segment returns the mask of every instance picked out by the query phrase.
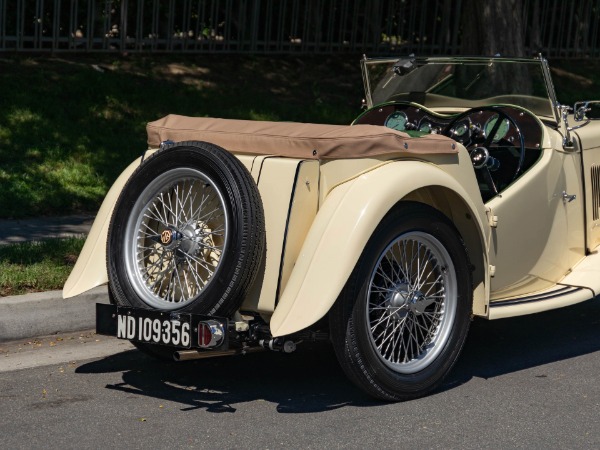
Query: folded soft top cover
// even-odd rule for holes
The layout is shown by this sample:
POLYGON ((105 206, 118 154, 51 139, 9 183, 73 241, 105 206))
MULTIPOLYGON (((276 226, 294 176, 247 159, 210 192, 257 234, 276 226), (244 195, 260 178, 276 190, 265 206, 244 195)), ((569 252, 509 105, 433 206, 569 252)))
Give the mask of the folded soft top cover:
POLYGON ((218 145, 233 153, 272 155, 305 159, 334 159, 375 157, 388 155, 414 153, 432 154, 437 153, 457 153, 456 142, 444 136, 431 134, 420 137, 410 137, 405 133, 381 126, 371 125, 357 125, 353 126, 284 122, 274 122, 222 119, 169 115, 147 125, 148 141, 150 148, 157 148, 162 141, 170 140, 175 142, 188 141, 204 141, 218 145))

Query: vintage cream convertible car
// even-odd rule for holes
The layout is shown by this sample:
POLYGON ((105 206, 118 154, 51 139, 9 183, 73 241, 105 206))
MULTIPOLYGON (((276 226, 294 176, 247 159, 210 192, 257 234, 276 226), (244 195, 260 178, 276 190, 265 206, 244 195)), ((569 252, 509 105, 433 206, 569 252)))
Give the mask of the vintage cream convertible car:
POLYGON ((182 360, 268 349, 291 353, 301 341, 329 339, 348 378, 372 395, 385 400, 406 400, 435 390, 457 360, 473 316, 496 319, 544 311, 593 299, 600 291, 600 127, 591 120, 598 115, 598 102, 579 102, 572 109, 557 103, 548 63, 542 58, 412 58, 362 60, 367 109, 349 126, 194 118, 171 115, 147 125, 149 149, 123 172, 106 197, 78 261, 63 290, 66 298, 108 282, 111 305, 97 305, 97 331, 132 341, 139 349, 158 357, 182 360))

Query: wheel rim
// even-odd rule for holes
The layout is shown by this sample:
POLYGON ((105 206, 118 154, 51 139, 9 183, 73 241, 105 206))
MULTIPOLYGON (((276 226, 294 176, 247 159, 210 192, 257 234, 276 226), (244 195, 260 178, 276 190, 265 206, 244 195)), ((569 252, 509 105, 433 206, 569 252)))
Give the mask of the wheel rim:
POLYGON ((224 199, 212 180, 205 173, 189 168, 178 168, 166 172, 152 180, 135 202, 125 228, 125 267, 133 288, 141 299, 150 307, 165 310, 177 309, 194 300, 211 283, 220 267, 228 239, 228 222, 224 199))
POLYGON ((390 243, 380 256, 371 275, 367 297, 366 307, 367 319, 365 323, 370 341, 379 359, 388 367, 398 373, 408 374, 417 372, 429 366, 437 357, 448 341, 454 321, 457 305, 457 279, 450 255, 440 241, 431 235, 421 232, 409 232, 398 237, 390 243))

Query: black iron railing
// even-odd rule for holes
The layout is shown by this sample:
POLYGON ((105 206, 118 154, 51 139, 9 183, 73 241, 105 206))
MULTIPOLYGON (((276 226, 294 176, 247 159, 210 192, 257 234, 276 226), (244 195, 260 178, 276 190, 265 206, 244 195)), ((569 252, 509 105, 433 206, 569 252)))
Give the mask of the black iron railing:
MULTIPOLYGON (((0 0, 0 51, 62 52, 66 51, 107 52, 284 53, 323 53, 344 52, 378 54, 406 54, 414 52, 423 55, 460 53, 462 0, 161 0, 0 0)), ((600 53, 600 0, 559 1, 555 0, 523 0, 522 14, 527 48, 531 53, 541 51, 550 56, 573 57, 597 57, 600 53)))

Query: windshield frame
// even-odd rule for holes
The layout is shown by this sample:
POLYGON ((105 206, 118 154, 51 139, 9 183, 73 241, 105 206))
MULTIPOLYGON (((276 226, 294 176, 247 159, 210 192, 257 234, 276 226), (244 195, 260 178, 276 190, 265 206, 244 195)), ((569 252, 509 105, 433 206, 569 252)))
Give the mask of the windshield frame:
POLYGON ((514 58, 492 57, 416 57, 412 56, 406 57, 391 57, 369 58, 368 59, 365 54, 361 60, 361 67, 365 92, 365 100, 368 108, 375 106, 373 100, 373 92, 369 75, 369 66, 380 64, 385 64, 389 65, 403 61, 416 63, 417 67, 429 64, 477 64, 510 63, 539 64, 547 95, 553 117, 556 123, 560 123, 560 104, 558 103, 550 72, 548 61, 540 55, 534 58, 514 58))

